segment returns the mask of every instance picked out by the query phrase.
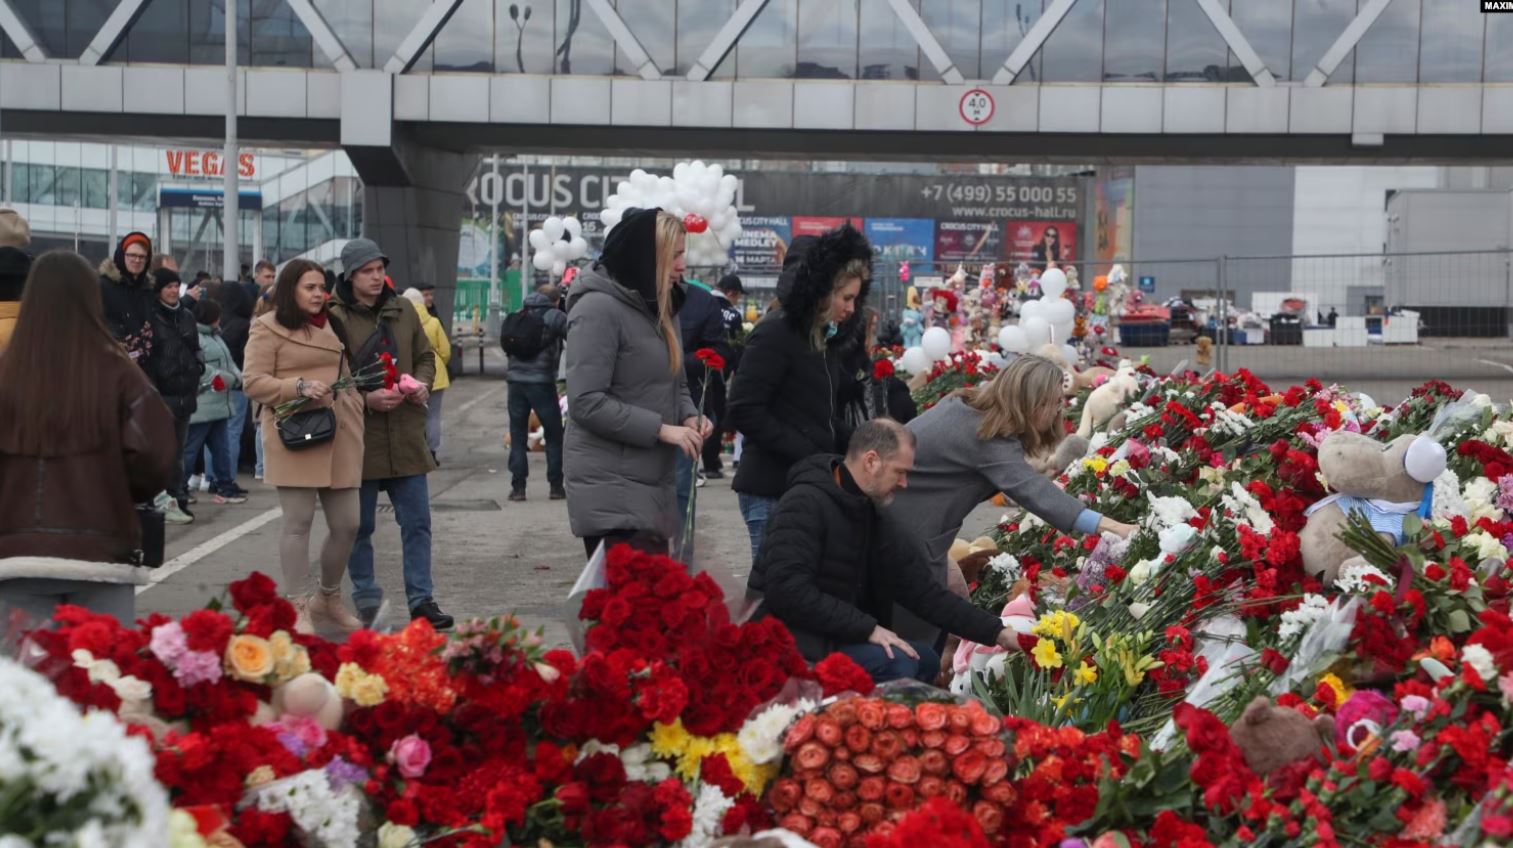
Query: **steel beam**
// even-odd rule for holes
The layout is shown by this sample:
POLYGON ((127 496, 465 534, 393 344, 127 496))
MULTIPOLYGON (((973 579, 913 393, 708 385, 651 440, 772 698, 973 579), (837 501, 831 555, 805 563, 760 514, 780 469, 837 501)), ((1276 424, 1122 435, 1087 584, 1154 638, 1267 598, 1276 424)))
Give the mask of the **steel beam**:
POLYGON ((1277 81, 1257 52, 1217 0, 1197 0, 1198 4, 1208 17, 1225 42, 1234 53, 1259 87, 1274 87, 1277 81))
POLYGON ((8 0, 0 0, 0 27, 21 52, 27 61, 37 63, 48 60, 47 53, 23 19, 12 9, 8 0))
POLYGON ((768 0, 743 0, 730 18, 722 26, 711 43, 705 49, 686 76, 688 80, 694 82, 704 82, 726 57, 762 10, 766 7, 768 0))
POLYGON ((327 22, 310 0, 285 0, 305 28, 311 35, 320 49, 338 71, 350 71, 358 69, 355 61, 327 22))
POLYGON ((908 0, 889 0, 892 9, 945 82, 951 84, 961 84, 966 81, 960 70, 956 68, 949 55, 908 0))
POLYGON ((613 40, 626 55, 640 77, 646 80, 657 80, 662 78, 661 71, 617 12, 607 0, 587 0, 589 7, 599 18, 609 32, 613 40))
POLYGON ((388 59, 383 69, 386 73, 398 75, 408 72, 462 3, 462 0, 433 0, 415 25, 402 41, 393 56, 388 59))
POLYGON ((1368 29, 1373 26, 1392 0, 1369 0, 1364 7, 1323 55, 1315 67, 1305 79, 1305 85, 1313 87, 1321 87, 1342 61, 1357 45, 1368 29))
POLYGON ((1007 85, 1012 83, 1061 22, 1077 0, 1052 0, 1051 4, 1042 14, 1010 54, 1003 65, 994 76, 992 82, 996 85, 1007 85))

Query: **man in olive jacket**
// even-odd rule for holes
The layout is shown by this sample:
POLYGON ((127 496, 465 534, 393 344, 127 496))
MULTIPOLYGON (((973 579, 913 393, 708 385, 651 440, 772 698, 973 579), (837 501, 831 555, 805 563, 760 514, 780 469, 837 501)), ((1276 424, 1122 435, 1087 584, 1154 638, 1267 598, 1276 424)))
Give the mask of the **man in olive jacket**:
POLYGON ((435 375, 436 360, 415 310, 384 283, 389 260, 371 239, 353 239, 344 246, 341 260, 347 275, 338 282, 329 310, 334 328, 344 344, 354 373, 378 360, 381 353, 389 353, 400 374, 409 374, 426 387, 406 397, 396 389, 377 388, 366 393, 364 431, 365 451, 358 534, 347 567, 354 585, 353 602, 365 625, 371 626, 381 610, 383 595, 375 576, 372 540, 379 491, 387 492, 401 531, 405 590, 411 619, 426 618, 438 630, 450 629, 454 619, 442 612, 432 595, 432 539, 427 474, 437 466, 425 440, 426 404, 435 375))

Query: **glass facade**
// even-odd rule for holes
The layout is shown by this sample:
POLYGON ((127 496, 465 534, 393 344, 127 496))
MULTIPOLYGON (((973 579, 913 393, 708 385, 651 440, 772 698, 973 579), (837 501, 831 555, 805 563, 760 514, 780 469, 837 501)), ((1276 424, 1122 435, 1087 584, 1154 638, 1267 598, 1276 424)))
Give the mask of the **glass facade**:
MULTIPOLYGON (((1017 78, 1019 82, 1251 82, 1196 0, 1079 0, 1017 78)), ((939 75, 886 0, 769 0, 733 50, 712 70, 714 78, 936 80, 939 75)), ((413 67, 420 72, 634 75, 638 72, 586 0, 464 0, 413 67)), ((1481 14, 1470 0, 1394 0, 1328 80, 1335 84, 1427 84, 1513 81, 1513 18, 1481 14)), ((1303 81, 1366 0, 1218 0, 1277 80, 1303 81)), ((991 79, 1041 15, 1048 0, 908 0, 966 79, 991 79)), ((225 0, 151 0, 108 62, 221 64, 223 58, 225 0)), ((685 76, 739 4, 737 0, 608 0, 665 77, 685 76)), ((312 0, 359 67, 382 68, 424 13, 426 4, 417 0, 312 0)), ((243 0, 238 4, 240 61, 253 66, 326 67, 330 64, 285 0, 243 0)), ((7 0, 53 58, 76 58, 105 21, 118 0, 7 0)), ((0 57, 17 58, 16 45, 0 35, 0 57)))

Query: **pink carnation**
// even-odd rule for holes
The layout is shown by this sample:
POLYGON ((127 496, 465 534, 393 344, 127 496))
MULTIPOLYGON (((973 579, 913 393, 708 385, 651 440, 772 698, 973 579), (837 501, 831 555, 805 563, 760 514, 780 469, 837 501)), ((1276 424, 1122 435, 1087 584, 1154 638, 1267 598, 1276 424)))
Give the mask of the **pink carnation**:
POLYGON ((200 683, 215 683, 222 678, 222 662, 219 656, 211 652, 186 651, 175 664, 170 664, 176 680, 183 686, 190 686, 200 683))
POLYGON ((178 620, 155 627, 152 631, 149 648, 152 654, 167 667, 173 668, 181 657, 188 651, 186 634, 178 620))
POLYGON ((285 714, 276 722, 276 726, 295 737, 309 750, 315 750, 324 746, 327 741, 327 732, 320 724, 308 716, 285 714))

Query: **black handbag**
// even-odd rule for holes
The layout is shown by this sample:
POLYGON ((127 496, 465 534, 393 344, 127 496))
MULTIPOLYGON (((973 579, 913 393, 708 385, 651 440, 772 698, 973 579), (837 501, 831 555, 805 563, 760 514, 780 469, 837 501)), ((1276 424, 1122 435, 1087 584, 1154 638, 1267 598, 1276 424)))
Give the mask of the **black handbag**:
POLYGON ((334 412, 329 407, 296 412, 275 422, 281 442, 286 449, 293 451, 302 450, 331 441, 334 437, 336 429, 336 420, 334 412))
POLYGON ((141 530, 141 547, 131 553, 131 563, 140 567, 157 568, 163 564, 165 553, 165 523, 164 514, 151 504, 136 506, 141 530))

